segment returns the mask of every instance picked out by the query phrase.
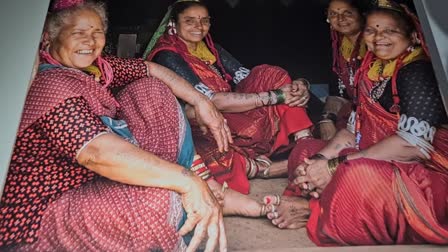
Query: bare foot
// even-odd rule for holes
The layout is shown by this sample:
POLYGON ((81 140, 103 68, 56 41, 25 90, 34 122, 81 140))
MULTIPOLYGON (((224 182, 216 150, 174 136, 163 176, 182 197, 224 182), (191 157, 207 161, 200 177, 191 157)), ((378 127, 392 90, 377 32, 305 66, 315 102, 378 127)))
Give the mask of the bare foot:
POLYGON ((300 197, 292 197, 282 196, 279 201, 277 196, 271 195, 265 197, 264 200, 265 203, 269 204, 271 213, 270 211, 267 215, 268 219, 270 219, 273 225, 274 225, 281 229, 297 229, 305 227, 307 222, 309 218, 310 212, 308 200, 304 198, 300 197))
POLYGON ((222 186, 216 180, 212 179, 206 182, 212 191, 220 202, 223 207, 223 213, 225 216, 229 216, 233 215, 237 216, 254 217, 260 217, 263 211, 262 210, 263 205, 246 195, 240 193, 229 188, 222 192, 222 186))

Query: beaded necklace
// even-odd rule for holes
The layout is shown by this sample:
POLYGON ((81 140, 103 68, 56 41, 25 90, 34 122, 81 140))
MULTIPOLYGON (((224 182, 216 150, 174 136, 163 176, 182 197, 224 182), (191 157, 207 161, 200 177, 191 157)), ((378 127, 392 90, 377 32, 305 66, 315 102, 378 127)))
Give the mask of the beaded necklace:
MULTIPOLYGON (((359 62, 363 59, 366 53, 367 48, 363 39, 361 35, 359 35, 354 45, 350 40, 349 40, 347 36, 342 36, 342 41, 339 47, 339 52, 344 60, 344 67, 348 70, 349 78, 349 83, 350 87, 354 87, 354 80, 355 72, 358 66, 359 66, 359 62)), ((340 96, 343 96, 344 91, 346 87, 345 83, 340 76, 338 79, 338 87, 340 96)))

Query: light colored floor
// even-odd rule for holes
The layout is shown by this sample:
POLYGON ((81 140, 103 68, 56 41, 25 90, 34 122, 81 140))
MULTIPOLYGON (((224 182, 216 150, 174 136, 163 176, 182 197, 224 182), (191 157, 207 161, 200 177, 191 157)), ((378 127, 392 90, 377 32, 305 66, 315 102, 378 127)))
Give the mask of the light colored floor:
MULTIPOLYGON (((393 251, 402 252, 413 251, 418 252, 441 251, 448 252, 448 247, 426 246, 382 246, 350 247, 325 248, 317 247, 309 240, 305 229, 295 230, 281 230, 275 227, 266 219, 254 219, 238 217, 225 217, 225 223, 228 242, 228 251, 257 251, 264 252, 268 251, 289 252, 295 251, 314 252, 323 252, 327 251, 334 252, 348 251, 361 252, 380 252, 393 251)), ((251 181, 251 191, 250 196, 260 201, 264 195, 274 193, 281 194, 286 185, 286 179, 271 179, 267 180, 257 179, 251 181)))

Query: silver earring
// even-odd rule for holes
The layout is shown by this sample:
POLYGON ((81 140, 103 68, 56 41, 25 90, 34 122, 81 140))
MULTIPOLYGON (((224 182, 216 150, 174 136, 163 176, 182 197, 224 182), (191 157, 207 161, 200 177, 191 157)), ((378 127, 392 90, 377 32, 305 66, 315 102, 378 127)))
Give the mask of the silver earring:
POLYGON ((170 20, 167 26, 168 26, 168 33, 169 35, 173 35, 177 34, 177 30, 176 29, 174 20, 170 20))
POLYGON ((416 44, 420 45, 421 44, 421 40, 417 37, 415 40, 416 44))

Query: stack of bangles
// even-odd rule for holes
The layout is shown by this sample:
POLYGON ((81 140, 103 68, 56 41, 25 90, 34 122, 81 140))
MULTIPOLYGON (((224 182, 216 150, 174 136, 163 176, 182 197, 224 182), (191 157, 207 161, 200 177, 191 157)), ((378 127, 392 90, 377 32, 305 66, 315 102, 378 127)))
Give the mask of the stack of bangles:
POLYGON ((283 104, 285 101, 285 97, 284 92, 280 89, 275 89, 277 90, 272 90, 267 92, 268 94, 268 98, 267 102, 263 101, 265 100, 261 98, 260 94, 257 93, 257 99, 256 103, 257 107, 259 107, 258 104, 260 104, 260 106, 267 106, 279 104, 283 104))
POLYGON ((335 124, 337 120, 337 115, 334 113, 328 112, 324 112, 321 116, 319 122, 317 124, 325 123, 330 122, 334 123, 335 124))
POLYGON ((214 178, 211 174, 209 169, 208 168, 205 164, 200 155, 195 155, 193 161, 192 165, 190 170, 200 177, 205 181, 207 181, 214 178))
POLYGON ((327 165, 328 171, 331 176, 333 176, 337 169, 338 165, 347 161, 347 155, 342 155, 344 156, 341 156, 334 158, 328 160, 327 165))

